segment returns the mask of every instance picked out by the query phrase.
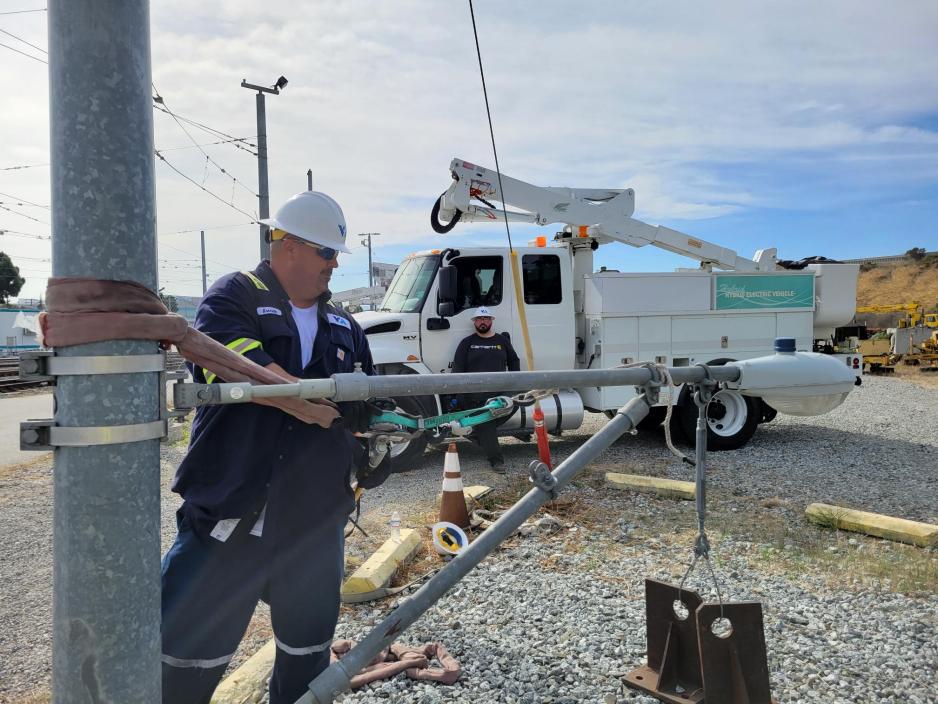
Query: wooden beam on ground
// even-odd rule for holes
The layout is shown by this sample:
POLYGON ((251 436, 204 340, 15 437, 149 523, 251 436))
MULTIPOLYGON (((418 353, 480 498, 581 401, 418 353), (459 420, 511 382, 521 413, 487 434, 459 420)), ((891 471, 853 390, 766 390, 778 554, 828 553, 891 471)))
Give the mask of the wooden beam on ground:
POLYGON ((920 522, 820 503, 813 503, 807 507, 805 513, 809 521, 816 524, 849 531, 862 533, 895 541, 926 547, 938 545, 938 526, 920 522))

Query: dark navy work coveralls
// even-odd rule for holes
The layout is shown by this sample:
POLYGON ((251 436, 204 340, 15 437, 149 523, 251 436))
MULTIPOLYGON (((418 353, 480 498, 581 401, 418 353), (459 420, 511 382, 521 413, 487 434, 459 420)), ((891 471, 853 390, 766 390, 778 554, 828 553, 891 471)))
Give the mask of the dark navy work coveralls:
MULTIPOLYGON (((167 704, 207 704, 240 642, 259 599, 267 600, 277 647, 270 692, 271 704, 292 703, 306 691, 308 683, 328 665, 330 646, 338 616, 344 561, 343 528, 354 503, 350 483, 353 435, 340 426, 328 429, 306 424, 275 408, 250 403, 199 408, 193 423, 189 448, 171 487, 185 499, 177 514, 178 535, 162 564, 162 635, 163 701, 167 704)), ((213 284, 198 308, 194 327, 264 367, 274 361, 294 377, 323 378, 335 373, 353 371, 357 361, 368 374, 375 373, 364 332, 350 315, 324 302, 319 302, 319 324, 309 365, 301 369, 301 344, 286 294, 266 260, 253 271, 226 275, 213 284)), ((197 367, 193 372, 196 382, 224 381, 197 367)))

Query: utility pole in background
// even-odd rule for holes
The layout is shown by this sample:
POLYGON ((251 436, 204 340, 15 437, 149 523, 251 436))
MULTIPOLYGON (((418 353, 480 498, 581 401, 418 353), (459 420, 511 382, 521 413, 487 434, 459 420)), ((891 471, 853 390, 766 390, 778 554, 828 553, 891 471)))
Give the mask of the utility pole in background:
POLYGON ((312 171, 310 168, 307 172, 308 191, 313 191, 312 171))
MULTIPOLYGON (((372 253, 372 237, 380 236, 380 233, 360 233, 358 237, 367 238, 362 240, 362 245, 367 247, 368 251, 368 276, 369 288, 373 288, 374 284, 372 253)), ((374 306, 374 298, 372 293, 369 293, 369 302, 372 307, 374 306)))
MULTIPOLYGON (((279 95, 280 91, 287 85, 288 81, 282 74, 271 88, 247 83, 244 78, 241 83, 241 87, 257 91, 256 102, 257 137, 258 153, 258 179, 259 219, 269 218, 269 190, 268 183, 266 117, 265 94, 279 95)), ((261 260, 269 258, 269 244, 266 240, 266 226, 260 224, 259 231, 261 260)))
MULTIPOLYGON (((159 347, 153 341, 123 340, 56 348, 55 357, 70 358, 80 373, 56 377, 54 423, 80 438, 77 443, 54 448, 53 575, 53 657, 52 700, 60 704, 95 702, 136 702, 154 704, 161 701, 160 626, 160 440, 159 375, 151 369, 159 347), (116 367, 137 370, 103 375, 101 371, 116 367)), ((156 292, 157 264, 149 0, 48 0, 52 222, 52 264, 54 277, 133 280, 156 292)))
POLYGON ((202 280, 202 291, 204 297, 207 289, 207 275, 206 268, 205 245, 205 237, 204 230, 200 231, 201 247, 201 258, 202 280))

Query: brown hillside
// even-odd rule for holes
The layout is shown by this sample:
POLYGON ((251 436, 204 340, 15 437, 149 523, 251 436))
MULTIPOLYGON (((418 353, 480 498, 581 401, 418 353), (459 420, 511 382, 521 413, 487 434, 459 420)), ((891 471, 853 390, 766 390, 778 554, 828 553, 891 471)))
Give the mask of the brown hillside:
POLYGON ((919 302, 928 310, 938 309, 938 267, 912 263, 895 265, 880 265, 868 271, 861 271, 859 276, 857 298, 857 306, 897 304, 919 302))
MULTIPOLYGON (((881 264, 870 270, 860 272, 858 284, 857 306, 901 304, 915 302, 922 304, 926 311, 938 310, 938 266, 931 262, 918 262, 914 263, 890 265, 881 264)), ((858 317, 875 326, 892 326, 905 314, 876 315, 865 315, 858 317)))

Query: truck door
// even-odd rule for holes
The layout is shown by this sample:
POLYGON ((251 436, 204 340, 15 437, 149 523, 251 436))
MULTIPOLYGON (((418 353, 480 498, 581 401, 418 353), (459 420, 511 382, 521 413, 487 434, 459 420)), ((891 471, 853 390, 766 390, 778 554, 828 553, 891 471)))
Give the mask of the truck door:
MULTIPOLYGON (((558 248, 540 248, 517 251, 521 270, 523 302, 532 348, 535 368, 540 370, 573 369, 576 352, 574 311, 571 279, 572 273, 567 250, 558 248)), ((512 342, 522 362, 522 370, 527 368, 520 318, 516 311, 514 327, 518 332, 512 336, 512 342)))
MULTIPOLYGON (((457 269, 457 296, 454 315, 444 319, 441 325, 435 311, 436 301, 432 293, 427 301, 421 334, 421 352, 423 360, 433 373, 439 373, 449 371, 456 348, 461 340, 474 332, 471 317, 476 308, 484 306, 490 309, 495 318, 494 327, 497 332, 509 331, 512 319, 511 300, 506 290, 507 276, 504 256, 497 254, 459 256, 448 263, 457 269)), ((523 357, 523 351, 518 354, 523 357)))

